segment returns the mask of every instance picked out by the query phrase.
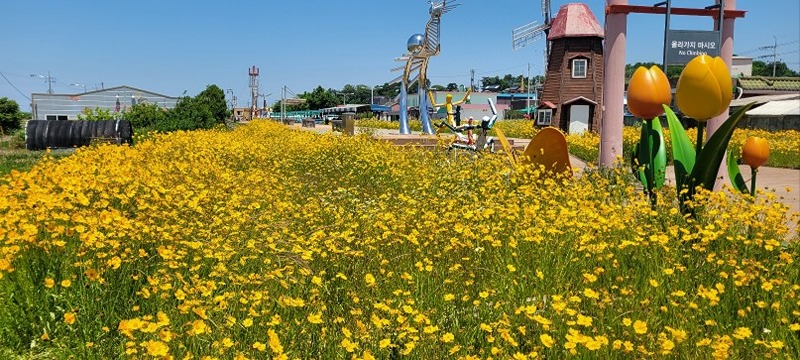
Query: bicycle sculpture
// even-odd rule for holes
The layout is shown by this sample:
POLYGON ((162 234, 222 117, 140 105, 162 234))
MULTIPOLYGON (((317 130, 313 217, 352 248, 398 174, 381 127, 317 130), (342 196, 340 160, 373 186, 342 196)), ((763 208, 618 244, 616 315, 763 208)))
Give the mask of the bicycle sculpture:
POLYGON ((441 16, 459 5, 452 2, 448 4, 447 0, 430 2, 430 18, 426 25, 425 34, 416 34, 411 36, 407 43, 408 53, 395 60, 405 62, 405 66, 392 69, 392 71, 404 70, 403 74, 391 82, 392 84, 400 82, 400 134, 411 134, 408 121, 407 93, 410 86, 416 81, 418 89, 420 120, 422 124, 422 131, 427 134, 434 134, 428 111, 428 105, 426 97, 427 87, 427 68, 430 57, 440 54, 440 32, 441 16))
POLYGON ((438 124, 438 128, 447 127, 457 136, 448 149, 461 149, 475 151, 482 151, 487 149, 493 153, 496 139, 488 136, 488 132, 492 129, 498 117, 496 108, 491 98, 488 98, 487 100, 493 116, 483 116, 480 124, 474 124, 472 118, 468 119, 467 124, 463 125, 454 125, 450 123, 450 117, 438 124), (477 139, 474 137, 473 130, 476 130, 478 134, 477 139))

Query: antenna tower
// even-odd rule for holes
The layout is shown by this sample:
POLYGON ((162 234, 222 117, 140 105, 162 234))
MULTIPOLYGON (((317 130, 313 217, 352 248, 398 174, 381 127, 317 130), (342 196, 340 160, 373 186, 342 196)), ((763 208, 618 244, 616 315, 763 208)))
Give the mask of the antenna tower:
POLYGON ((257 102, 259 94, 259 83, 258 78, 259 74, 259 70, 256 66, 252 66, 249 70, 249 86, 251 90, 251 101, 250 105, 251 107, 250 116, 250 120, 252 120, 257 109, 257 102))

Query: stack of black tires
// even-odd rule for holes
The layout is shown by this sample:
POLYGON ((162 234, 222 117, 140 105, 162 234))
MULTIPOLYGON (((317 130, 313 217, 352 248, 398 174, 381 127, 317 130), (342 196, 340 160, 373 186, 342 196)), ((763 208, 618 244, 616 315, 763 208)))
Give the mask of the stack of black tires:
POLYGON ((120 144, 132 144, 132 128, 129 120, 107 120, 95 121, 79 120, 75 121, 53 120, 31 120, 27 123, 26 134, 26 149, 31 150, 41 150, 49 148, 68 148, 86 146, 94 142, 102 142, 120 144))

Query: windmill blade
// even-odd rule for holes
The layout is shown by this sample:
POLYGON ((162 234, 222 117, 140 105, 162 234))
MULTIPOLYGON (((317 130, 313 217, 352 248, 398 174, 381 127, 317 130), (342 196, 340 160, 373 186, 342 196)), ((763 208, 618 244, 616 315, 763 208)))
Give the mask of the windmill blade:
POLYGON ((512 47, 514 51, 527 46, 534 42, 540 38, 543 37, 545 30, 549 29, 550 25, 546 23, 537 25, 535 21, 512 30, 512 47))

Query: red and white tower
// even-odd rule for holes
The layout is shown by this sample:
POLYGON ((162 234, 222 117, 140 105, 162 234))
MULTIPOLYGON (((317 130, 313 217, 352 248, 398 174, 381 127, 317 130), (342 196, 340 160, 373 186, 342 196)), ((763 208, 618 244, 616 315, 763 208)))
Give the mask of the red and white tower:
POLYGON ((250 105, 251 109, 250 114, 250 121, 254 118, 257 110, 257 106, 259 93, 259 83, 258 78, 259 74, 259 70, 256 66, 252 66, 249 70, 249 86, 251 90, 251 101, 250 105))

